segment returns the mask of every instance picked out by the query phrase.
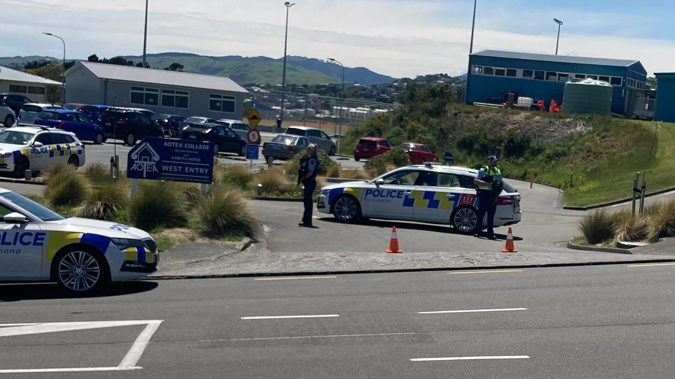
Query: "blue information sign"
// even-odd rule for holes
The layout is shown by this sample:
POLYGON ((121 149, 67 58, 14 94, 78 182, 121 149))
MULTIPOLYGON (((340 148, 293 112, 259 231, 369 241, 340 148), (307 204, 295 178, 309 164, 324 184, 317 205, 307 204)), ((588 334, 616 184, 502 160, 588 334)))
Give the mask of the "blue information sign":
POLYGON ((128 178, 201 183, 211 184, 213 180, 214 152, 214 145, 210 142, 187 141, 150 137, 146 137, 136 146, 128 152, 127 174, 128 178))
POLYGON ((451 152, 445 152, 445 154, 444 159, 446 164, 448 163, 452 163, 454 162, 454 158, 451 152))
POLYGON ((247 144, 246 155, 246 159, 252 160, 256 160, 259 159, 259 145, 255 144, 247 144))

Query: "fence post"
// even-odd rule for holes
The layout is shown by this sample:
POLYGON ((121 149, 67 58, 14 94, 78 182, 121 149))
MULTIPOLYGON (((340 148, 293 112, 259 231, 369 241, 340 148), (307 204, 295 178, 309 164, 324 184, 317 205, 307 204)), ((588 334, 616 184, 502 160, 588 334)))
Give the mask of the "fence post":
POLYGON ((637 172, 634 181, 632 189, 632 215, 635 216, 636 208, 636 195, 639 191, 638 186, 640 174, 640 172, 637 172))
POLYGON ((644 214, 644 203, 646 192, 646 182, 643 182, 643 184, 641 188, 640 203, 640 205, 639 214, 642 215, 644 214))
POLYGON ((569 186, 572 187, 573 187, 573 175, 575 174, 571 173, 570 176, 569 186))
POLYGON ((532 169, 530 171, 530 189, 534 188, 533 187, 533 183, 535 171, 536 170, 532 169))

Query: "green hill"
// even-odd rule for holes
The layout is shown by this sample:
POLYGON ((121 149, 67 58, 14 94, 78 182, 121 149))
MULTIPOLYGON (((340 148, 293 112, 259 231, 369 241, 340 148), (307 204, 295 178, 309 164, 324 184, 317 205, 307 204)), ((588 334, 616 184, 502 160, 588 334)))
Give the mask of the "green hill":
POLYGON ((35 61, 49 61, 57 63, 62 63, 62 59, 52 57, 38 56, 30 56, 22 57, 19 56, 15 57, 0 57, 0 66, 3 66, 18 70, 22 70, 27 63, 35 61))

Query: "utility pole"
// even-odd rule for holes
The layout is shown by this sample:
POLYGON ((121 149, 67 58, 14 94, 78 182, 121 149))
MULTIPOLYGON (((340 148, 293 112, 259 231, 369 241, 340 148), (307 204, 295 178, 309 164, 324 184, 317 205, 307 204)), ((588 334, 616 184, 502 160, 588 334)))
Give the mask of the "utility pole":
POLYGON ((60 37, 51 33, 43 32, 43 34, 57 38, 61 40, 63 44, 63 65, 62 86, 62 105, 66 104, 65 103, 66 93, 66 80, 65 76, 66 68, 66 44, 63 38, 60 37))
POLYGON ((142 67, 145 68, 146 66, 146 61, 147 43, 147 39, 148 19, 148 6, 149 0, 146 0, 145 15, 144 39, 142 67))
POLYGON ((283 124, 284 117, 285 107, 286 79, 286 73, 287 51, 288 32, 289 14, 290 8, 295 5, 295 3, 285 2, 284 4, 287 9, 286 16, 285 36, 284 51, 283 65, 282 84, 282 95, 281 106, 280 120, 283 124))
POLYGON ((556 46, 556 50, 555 55, 558 55, 558 51, 560 34, 561 27, 563 24, 564 23, 556 18, 552 19, 558 24, 558 30, 556 46))

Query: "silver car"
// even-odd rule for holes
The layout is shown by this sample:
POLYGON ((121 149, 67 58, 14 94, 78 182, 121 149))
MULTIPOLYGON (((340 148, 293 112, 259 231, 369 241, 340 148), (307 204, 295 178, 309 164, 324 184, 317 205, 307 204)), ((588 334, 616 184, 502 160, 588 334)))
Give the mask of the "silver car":
POLYGON ((285 134, 287 135, 302 136, 307 138, 310 142, 318 145, 319 149, 326 152, 332 156, 336 154, 336 145, 326 133, 320 129, 308 127, 298 126, 289 126, 286 130, 285 134))
POLYGON ((19 125, 25 124, 32 125, 39 115, 41 113, 45 110, 61 109, 62 107, 58 105, 42 103, 29 103, 23 105, 20 110, 18 117, 19 125))
POLYGON ((0 123, 3 123, 5 127, 9 127, 8 128, 13 126, 16 120, 16 116, 14 112, 10 107, 6 106, 0 106, 0 123))
POLYGON ((228 126, 243 139, 247 141, 247 133, 251 130, 251 126, 241 121, 225 119, 221 119, 214 122, 218 124, 223 124, 228 126))

